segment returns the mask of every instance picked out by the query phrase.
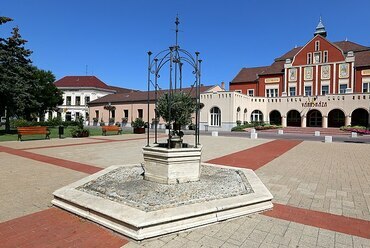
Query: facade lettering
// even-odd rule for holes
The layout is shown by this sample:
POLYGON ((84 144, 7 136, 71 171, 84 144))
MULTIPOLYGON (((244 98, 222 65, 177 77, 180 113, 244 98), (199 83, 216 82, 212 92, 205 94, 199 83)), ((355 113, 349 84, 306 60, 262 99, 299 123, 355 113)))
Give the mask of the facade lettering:
POLYGON ((306 102, 301 104, 303 108, 304 107, 327 107, 327 102, 323 102, 319 101, 321 102, 306 102))

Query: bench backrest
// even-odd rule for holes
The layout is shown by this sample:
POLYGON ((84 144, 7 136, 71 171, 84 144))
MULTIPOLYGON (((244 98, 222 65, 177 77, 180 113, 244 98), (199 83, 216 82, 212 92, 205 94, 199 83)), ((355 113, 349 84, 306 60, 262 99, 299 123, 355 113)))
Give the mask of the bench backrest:
POLYGON ((29 127, 17 127, 18 134, 19 133, 44 133, 48 132, 48 127, 44 126, 33 126, 29 127))
POLYGON ((121 127, 115 126, 102 126, 102 130, 109 131, 118 131, 120 128, 121 127))

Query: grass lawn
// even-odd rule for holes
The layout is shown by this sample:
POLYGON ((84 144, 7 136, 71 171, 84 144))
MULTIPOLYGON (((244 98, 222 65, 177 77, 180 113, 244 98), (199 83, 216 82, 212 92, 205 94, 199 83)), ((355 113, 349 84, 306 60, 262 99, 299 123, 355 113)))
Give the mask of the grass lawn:
MULTIPOLYGON (((18 138, 17 131, 12 129, 10 134, 5 134, 4 127, 0 127, 0 142, 3 141, 16 141, 18 138)), ((90 131, 90 136, 101 136, 102 132, 100 127, 88 127, 89 133, 90 131)), ((45 139, 45 135, 28 135, 21 138, 24 140, 34 140, 45 139)), ((58 131, 58 127, 52 127, 48 129, 51 131, 50 138, 59 138, 58 131)), ((68 127, 64 129, 64 135, 61 136, 63 137, 72 137, 71 135, 71 131, 73 127, 68 127)), ((123 129, 121 134, 127 134, 132 133, 132 131, 123 129)))

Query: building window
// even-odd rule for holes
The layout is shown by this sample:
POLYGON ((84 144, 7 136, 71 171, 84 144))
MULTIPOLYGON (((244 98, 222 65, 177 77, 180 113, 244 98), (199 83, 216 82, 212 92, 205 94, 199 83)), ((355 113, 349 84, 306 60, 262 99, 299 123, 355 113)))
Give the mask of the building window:
POLYGON ((327 63, 328 61, 328 51, 324 51, 323 56, 323 63, 327 63))
POLYGON ((278 90, 277 88, 275 89, 266 89, 266 97, 278 97, 278 90))
POLYGON ((304 90, 305 88, 305 96, 311 96, 312 94, 312 86, 305 86, 304 90))
POLYGON ((240 93, 242 93, 242 90, 235 90, 235 92, 240 93))
POLYGON ((80 106, 81 104, 81 97, 80 96, 76 96, 75 100, 75 104, 76 106, 80 106))
POLYGON ((67 96, 66 99, 66 105, 69 106, 71 105, 71 96, 67 96))
POLYGON ((221 112, 219 108, 217 107, 213 107, 210 111, 210 126, 221 126, 221 112))
POLYGON ((346 92, 347 84, 340 84, 340 88, 339 93, 341 94, 345 94, 346 92))
POLYGON ((262 122, 263 120, 263 116, 262 112, 258 110, 254 110, 251 115, 251 121, 254 122, 262 122))
POLYGON ((307 64, 312 64, 312 53, 307 53, 307 64))
POLYGON ((95 110, 95 118, 98 119, 99 119, 99 110, 95 110))
POLYGON ((80 117, 80 112, 76 112, 75 114, 76 120, 80 117))
POLYGON ((85 105, 89 103, 90 101, 90 96, 86 96, 85 99, 85 105))
POLYGON ((329 94, 329 85, 322 85, 321 90, 321 95, 325 95, 329 94))
POLYGON ((138 109, 138 118, 143 119, 143 109, 138 109))
POLYGON ((313 57, 314 60, 315 65, 317 63, 321 63, 321 52, 316 52, 314 54, 314 59, 313 57))
POLYGON ((315 51, 319 51, 320 49, 320 41, 315 41, 315 51))
POLYGON ((289 96, 296 96, 296 87, 289 87, 289 96))
POLYGON ((115 119, 115 110, 111 110, 111 118, 115 119))
POLYGON ((362 92, 365 93, 369 93, 370 91, 370 82, 366 83, 363 83, 362 92))
POLYGON ((247 94, 249 96, 254 96, 254 89, 248 89, 247 94))
POLYGON ((71 112, 66 112, 65 119, 67 121, 71 121, 72 120, 71 116, 71 112))
POLYGON ((129 110, 124 110, 123 115, 124 118, 128 118, 128 114, 129 116, 128 111, 129 110))

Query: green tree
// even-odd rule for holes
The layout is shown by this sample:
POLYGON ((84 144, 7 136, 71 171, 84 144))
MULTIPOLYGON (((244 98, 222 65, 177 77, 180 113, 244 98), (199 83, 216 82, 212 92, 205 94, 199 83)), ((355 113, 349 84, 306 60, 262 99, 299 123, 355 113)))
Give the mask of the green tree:
POLYGON ((32 98, 30 102, 25 110, 24 117, 29 120, 34 113, 39 116, 42 121, 46 111, 51 110, 55 110, 56 106, 63 103, 62 91, 60 90, 54 85, 55 77, 51 71, 47 71, 33 67, 32 73, 34 77, 32 77, 34 86, 31 91, 32 98))
MULTIPOLYGON (((6 39, 0 37, 0 106, 6 109, 6 131, 10 132, 9 116, 22 115, 27 105, 33 101, 31 93, 33 86, 34 80, 32 80, 32 72, 31 61, 29 58, 32 52, 28 49, 25 48, 26 41, 20 35, 18 27, 14 27, 10 37, 6 38, 6 39)), ((4 23, 3 18, 2 21, 4 23)))
POLYGON ((180 130, 181 126, 190 124, 192 121, 192 115, 196 109, 196 103, 194 99, 190 95, 180 91, 181 92, 175 92, 171 94, 166 93, 158 99, 157 109, 158 113, 166 122, 174 124, 174 130, 180 130))
POLYGON ((8 17, 2 16, 0 16, 0 25, 7 23, 6 22, 12 21, 14 20, 8 17))

